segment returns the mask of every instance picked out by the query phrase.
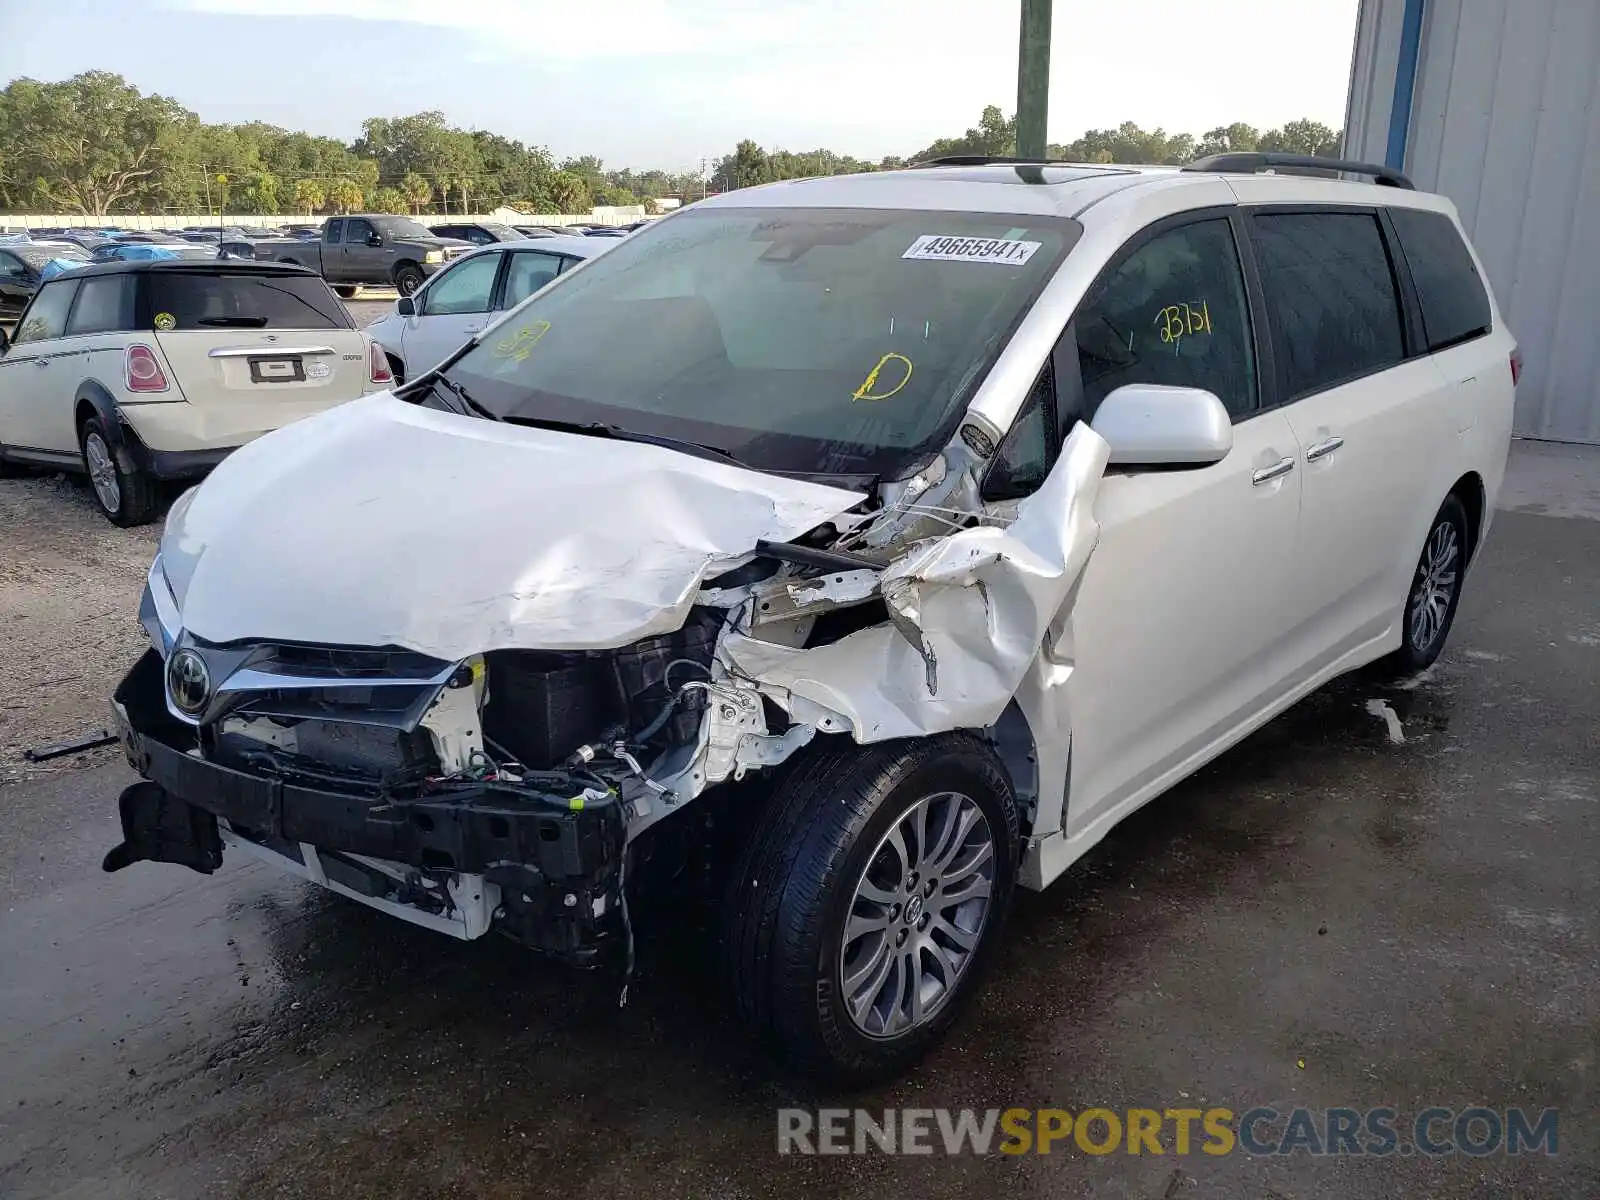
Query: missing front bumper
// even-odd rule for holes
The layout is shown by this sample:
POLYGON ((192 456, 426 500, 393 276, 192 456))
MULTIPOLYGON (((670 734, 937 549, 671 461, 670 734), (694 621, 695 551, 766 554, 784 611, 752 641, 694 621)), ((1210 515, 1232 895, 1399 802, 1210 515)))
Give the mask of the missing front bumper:
POLYGON ((620 930, 622 864, 626 837, 625 818, 614 795, 599 799, 575 782, 569 793, 488 782, 439 792, 402 795, 337 790, 309 781, 251 773, 206 760, 193 730, 169 717, 161 694, 161 659, 150 651, 116 690, 114 706, 129 761, 145 780, 125 790, 119 802, 124 842, 105 856, 104 870, 115 871, 139 861, 171 862, 209 874, 221 864, 225 843, 385 911, 456 936, 476 937, 493 924, 526 944, 581 965, 593 965, 620 930))

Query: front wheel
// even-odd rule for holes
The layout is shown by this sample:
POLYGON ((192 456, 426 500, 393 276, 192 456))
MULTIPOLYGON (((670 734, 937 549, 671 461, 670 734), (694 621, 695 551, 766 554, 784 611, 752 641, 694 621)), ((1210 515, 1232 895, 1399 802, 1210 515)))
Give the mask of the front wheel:
POLYGON ((352 285, 335 285, 333 289, 336 295, 343 300, 349 300, 354 298, 358 290, 356 286, 352 285))
POLYGON ((748 839, 728 896, 723 954, 730 990, 745 1021, 795 1067, 852 1086, 892 1077, 915 1063, 941 1038, 975 989, 995 949, 1015 887, 1017 822, 1014 794, 1004 769, 987 743, 970 735, 952 734, 873 746, 825 745, 791 764, 748 839))
POLYGON ((402 297, 410 297, 422 285, 424 278, 422 270, 414 264, 407 263, 400 266, 396 271, 394 277, 394 283, 397 290, 402 297))
POLYGON ((1398 674, 1414 673, 1430 666, 1442 652, 1458 608, 1469 551, 1470 527, 1466 511, 1457 494, 1448 495, 1429 527, 1402 613, 1402 646, 1387 658, 1387 665, 1398 674))
POLYGON ((81 457, 97 502, 105 516, 115 524, 124 527, 132 527, 149 523, 157 508, 155 480, 135 464, 125 448, 113 446, 100 418, 96 416, 85 421, 80 433, 81 457))

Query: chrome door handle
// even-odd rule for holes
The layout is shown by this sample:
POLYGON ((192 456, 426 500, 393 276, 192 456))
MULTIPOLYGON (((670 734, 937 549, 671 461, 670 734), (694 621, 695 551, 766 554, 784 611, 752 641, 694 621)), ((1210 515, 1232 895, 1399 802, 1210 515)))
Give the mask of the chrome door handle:
POLYGON ((34 360, 36 367, 43 368, 50 366, 50 360, 41 357, 34 360))
POLYGON ((1305 457, 1308 462, 1312 462, 1331 454, 1344 445, 1344 438, 1337 436, 1330 436, 1307 447, 1305 451, 1305 457))
POLYGON ((1255 471, 1252 477, 1252 486, 1259 486, 1285 475, 1294 469, 1296 460, 1292 457, 1286 457, 1271 466, 1255 471))

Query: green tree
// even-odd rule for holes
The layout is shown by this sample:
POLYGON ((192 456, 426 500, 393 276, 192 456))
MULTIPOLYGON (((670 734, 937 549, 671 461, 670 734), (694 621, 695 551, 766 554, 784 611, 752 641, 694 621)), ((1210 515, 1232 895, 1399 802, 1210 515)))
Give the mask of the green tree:
POLYGON ((1255 127, 1242 122, 1237 122, 1230 125, 1216 128, 1206 133, 1200 141, 1196 149, 1196 157, 1206 157, 1223 153, 1252 152, 1258 149, 1261 135, 1255 127))
POLYGON ((342 212, 347 213, 362 206, 365 198, 362 186, 353 178, 347 177, 331 181, 327 190, 327 201, 342 212))
POLYGON ((912 163, 936 158, 963 155, 1012 156, 1016 154, 1015 117, 1007 118, 998 106, 990 105, 985 107, 976 126, 968 129, 961 137, 938 140, 909 158, 912 163))
POLYGON ((400 183, 400 190, 413 213, 420 212, 421 208, 431 201, 433 193, 432 185, 425 177, 413 171, 405 174, 400 183))
POLYGON ((407 198, 404 192, 397 188, 385 186, 380 186, 371 193, 369 203, 373 212, 388 213, 403 213, 407 207, 407 198))
POLYGON ((294 185, 293 192, 294 202, 297 210, 302 210, 309 215, 322 208, 327 201, 327 189, 321 180, 307 177, 299 179, 294 185))
POLYGON ((172 99, 142 94, 117 74, 92 70, 60 83, 43 83, 29 79, 16 79, 0 93, 0 108, 5 109, 5 125, 13 134, 8 140, 6 172, 12 187, 66 212, 102 216, 137 194, 162 165, 163 134, 173 125, 194 117, 172 99))
POLYGON ((241 187, 235 194, 236 204, 253 213, 276 214, 279 210, 278 188, 279 182, 276 176, 264 170, 256 170, 245 173, 241 187))
POLYGON ((1261 136, 1258 147, 1261 151, 1293 153, 1321 157, 1338 157, 1343 137, 1338 132, 1319 122, 1309 119, 1287 122, 1281 129, 1268 131, 1261 136))
POLYGON ((551 198, 560 213, 572 215, 587 213, 593 205, 588 190, 583 178, 565 171, 560 171, 553 176, 550 187, 551 198))

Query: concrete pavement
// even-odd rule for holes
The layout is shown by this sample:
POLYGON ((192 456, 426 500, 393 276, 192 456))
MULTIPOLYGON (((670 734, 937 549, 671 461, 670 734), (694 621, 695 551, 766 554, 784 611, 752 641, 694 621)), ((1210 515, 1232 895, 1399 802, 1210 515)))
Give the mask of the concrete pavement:
POLYGON ((732 1198, 810 1194, 863 1200, 984 1194, 1252 1200, 1600 1196, 1600 868, 1600 522, 1582 517, 1597 460, 1578 453, 1575 488, 1507 492, 1520 511, 1501 511, 1443 660, 1408 691, 1354 676, 1315 695, 1126 823, 1049 893, 1023 896, 990 986, 931 1060, 906 1080, 864 1096, 830 1097, 778 1079, 723 1017, 696 913, 643 939, 631 1005, 618 1011, 613 993, 495 939, 462 946, 232 860, 213 878, 148 864, 104 876, 98 859, 118 839, 113 807, 127 771, 110 766, 0 791, 0 1196, 22 1198, 682 1196, 732 1198), (777 1107, 842 1103, 863 1107, 1366 1107, 1560 1109, 1558 1156, 1352 1159, 1054 1154, 1019 1158, 780 1158, 774 1153, 777 1107), (1394 745, 1366 703, 1391 704, 1406 740, 1394 745))

